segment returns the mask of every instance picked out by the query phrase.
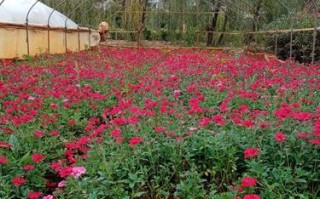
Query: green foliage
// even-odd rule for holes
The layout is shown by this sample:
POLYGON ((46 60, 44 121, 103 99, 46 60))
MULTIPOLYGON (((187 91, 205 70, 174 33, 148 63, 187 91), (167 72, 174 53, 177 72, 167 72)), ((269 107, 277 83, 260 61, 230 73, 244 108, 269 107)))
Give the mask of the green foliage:
MULTIPOLYGON (((296 61, 305 63, 308 62, 310 63, 312 58, 313 38, 314 31, 308 31, 306 32, 293 32, 292 49, 292 55, 296 61)), ((291 37, 290 33, 285 33, 281 34, 271 34, 265 35, 266 47, 272 50, 276 49, 275 38, 276 36, 278 40, 277 47, 277 54, 279 58, 284 59, 289 58, 290 54, 290 37, 291 37)), ((305 17, 300 20, 293 20, 291 23, 291 19, 287 17, 282 17, 266 26, 265 29, 272 29, 277 30, 286 29, 288 30, 293 29, 314 28, 314 22, 315 24, 314 18, 305 17)), ((315 48, 315 61, 320 61, 320 53, 319 55, 320 49, 320 41, 319 30, 317 33, 315 48)))

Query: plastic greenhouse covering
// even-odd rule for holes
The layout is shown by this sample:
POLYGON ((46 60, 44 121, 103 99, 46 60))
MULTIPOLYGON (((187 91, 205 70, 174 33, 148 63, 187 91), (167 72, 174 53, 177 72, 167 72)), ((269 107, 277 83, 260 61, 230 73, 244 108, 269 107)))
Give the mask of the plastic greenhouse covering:
MULTIPOLYGON (((35 25, 43 25, 47 26, 49 20, 49 25, 52 27, 65 27, 65 23, 67 17, 57 11, 53 11, 53 9, 42 3, 35 0, 5 0, 0 7, 0 22, 11 23, 25 24, 26 22, 28 12, 30 11, 28 18, 28 23, 35 25), (51 12, 52 14, 51 18, 50 16, 51 12), (32 8, 33 4, 35 6, 32 8)), ((77 24, 68 18, 66 26, 68 28, 77 28, 77 24)))

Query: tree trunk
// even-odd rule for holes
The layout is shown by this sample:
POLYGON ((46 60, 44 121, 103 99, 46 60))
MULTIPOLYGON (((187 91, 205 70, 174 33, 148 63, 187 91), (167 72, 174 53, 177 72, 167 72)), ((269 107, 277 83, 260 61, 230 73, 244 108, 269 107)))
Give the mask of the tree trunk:
MULTIPOLYGON (((256 5, 255 9, 253 13, 253 19, 251 31, 253 32, 257 31, 258 27, 257 28, 257 23, 260 13, 260 11, 262 7, 263 0, 259 0, 256 5)), ((254 38, 254 35, 252 34, 248 34, 245 39, 245 43, 248 44, 252 42, 254 38)))
POLYGON ((142 5, 142 10, 141 8, 142 12, 141 17, 137 29, 137 39, 140 46, 140 42, 141 34, 144 30, 145 26, 146 14, 147 7, 149 2, 149 0, 139 0, 139 4, 142 5))
POLYGON ((209 26, 207 26, 208 35, 207 40, 207 46, 212 46, 213 44, 214 31, 216 30, 217 23, 218 21, 219 13, 221 5, 221 1, 219 0, 217 2, 213 1, 213 5, 215 5, 214 9, 213 10, 213 14, 214 12, 213 17, 211 23, 209 26))
POLYGON ((225 14, 224 21, 222 29, 222 33, 219 38, 217 44, 220 45, 223 43, 224 33, 226 30, 227 25, 229 17, 228 19, 227 11, 225 14))

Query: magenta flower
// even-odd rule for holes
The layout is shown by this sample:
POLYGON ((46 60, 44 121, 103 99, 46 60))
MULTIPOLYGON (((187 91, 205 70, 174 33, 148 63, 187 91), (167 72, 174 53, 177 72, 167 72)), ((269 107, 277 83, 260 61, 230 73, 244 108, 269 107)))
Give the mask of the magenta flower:
POLYGON ((260 150, 257 148, 246 148, 244 152, 244 158, 246 159, 254 157, 259 155, 260 154, 260 150))
POLYGON ((129 141, 129 145, 133 147, 134 146, 142 142, 144 140, 140 137, 132 137, 129 141))
POLYGON ((278 142, 284 142, 286 139, 287 135, 284 134, 280 132, 278 132, 274 134, 274 139, 278 142))

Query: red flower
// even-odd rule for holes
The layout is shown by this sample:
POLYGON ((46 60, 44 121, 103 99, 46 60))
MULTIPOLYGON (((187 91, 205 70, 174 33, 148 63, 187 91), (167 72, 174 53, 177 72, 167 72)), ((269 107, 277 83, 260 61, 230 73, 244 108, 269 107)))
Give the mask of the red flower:
POLYGON ((175 141, 179 142, 184 140, 184 137, 179 137, 181 136, 177 137, 176 136, 175 141))
POLYGON ((22 177, 15 177, 11 182, 16 186, 18 186, 26 182, 26 180, 22 177))
POLYGON ((244 177, 241 182, 241 186, 244 187, 250 187, 255 186, 257 182, 256 178, 244 177))
POLYGON ((124 137, 123 137, 119 136, 121 137, 116 137, 115 142, 116 143, 123 143, 124 141, 124 137))
POLYGON ((116 129, 110 132, 111 136, 116 137, 117 137, 121 136, 121 132, 120 129, 116 129))
POLYGON ((129 145, 133 147, 134 146, 142 142, 144 140, 140 137, 132 137, 129 141, 129 145))
POLYGON ((244 152, 244 157, 245 159, 249 158, 254 157, 260 154, 260 150, 257 148, 246 148, 244 152))
POLYGON ((254 194, 246 194, 243 199, 260 199, 262 198, 258 195, 254 194))
POLYGON ((54 162, 50 164, 50 167, 56 172, 58 172, 62 170, 62 166, 57 162, 54 162))
POLYGON ((219 115, 217 115, 212 118, 212 119, 216 124, 220 125, 224 125, 225 124, 225 120, 223 116, 219 115))
POLYGON ((30 199, 38 199, 42 194, 42 192, 29 192, 28 197, 30 199))
POLYGON ((53 109, 53 110, 58 108, 58 104, 50 104, 50 108, 53 109))
POLYGON ((50 135, 53 136, 58 136, 59 135, 59 131, 54 130, 50 132, 50 135))
POLYGON ((305 139, 309 137, 309 135, 307 133, 301 132, 299 134, 298 132, 295 136, 297 137, 295 138, 300 138, 305 139))
POLYGON ((259 126, 260 124, 260 128, 267 128, 271 125, 267 122, 260 122, 259 126))
POLYGON ((274 139, 278 142, 284 142, 286 139, 287 135, 284 134, 280 132, 278 132, 274 134, 274 139))
POLYGON ((13 133, 14 131, 12 129, 8 128, 2 128, 4 129, 0 129, 6 134, 9 135, 13 133))
POLYGON ((75 125, 76 125, 76 121, 73 119, 72 119, 68 121, 68 125, 72 126, 75 125))
POLYGON ((250 127, 254 126, 254 122, 249 120, 244 120, 246 121, 242 121, 242 126, 246 127, 250 127))
POLYGON ((42 154, 36 154, 36 153, 32 155, 32 158, 33 162, 37 163, 41 162, 44 158, 45 156, 42 154))
POLYGON ((5 156, 0 156, 0 166, 2 164, 6 164, 8 161, 7 157, 5 156))
POLYGON ((44 137, 45 135, 45 133, 41 132, 43 131, 38 130, 34 132, 34 136, 37 137, 44 137))
POLYGON ((158 133, 164 132, 165 130, 165 128, 163 127, 155 127, 155 129, 154 130, 158 133))
POLYGON ((309 141, 309 143, 315 145, 319 145, 320 147, 320 139, 313 139, 309 141))
POLYGON ((123 118, 116 118, 112 120, 112 124, 116 126, 120 126, 126 124, 128 122, 127 119, 123 118))
POLYGON ((291 117, 292 113, 292 112, 291 108, 287 107, 283 107, 281 108, 276 110, 274 113, 278 118, 278 119, 282 120, 287 118, 290 117, 291 117))
POLYGON ((32 165, 24 165, 23 168, 24 171, 30 171, 34 169, 35 167, 32 165))
POLYGON ((11 148, 12 145, 8 143, 4 142, 0 142, 0 148, 7 148, 7 149, 11 148))
POLYGON ((307 112, 296 112, 298 113, 294 113, 293 117, 298 120, 301 121, 306 121, 310 119, 312 115, 311 113, 307 112))
POLYGON ((72 167, 67 167, 59 171, 59 176, 62 178, 69 176, 72 174, 72 167))
POLYGON ((131 116, 133 117, 128 118, 128 123, 131 124, 136 124, 139 120, 139 118, 135 116, 131 116))
POLYGON ((211 120, 210 118, 204 117, 205 118, 201 118, 199 125, 200 127, 204 127, 210 124, 211 120))

